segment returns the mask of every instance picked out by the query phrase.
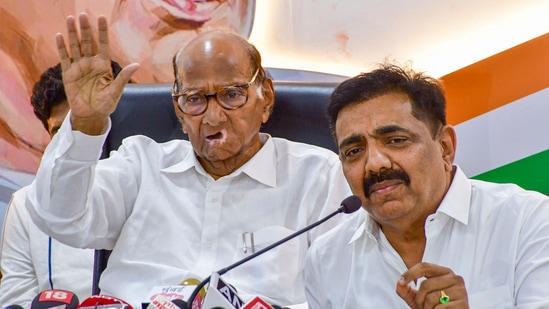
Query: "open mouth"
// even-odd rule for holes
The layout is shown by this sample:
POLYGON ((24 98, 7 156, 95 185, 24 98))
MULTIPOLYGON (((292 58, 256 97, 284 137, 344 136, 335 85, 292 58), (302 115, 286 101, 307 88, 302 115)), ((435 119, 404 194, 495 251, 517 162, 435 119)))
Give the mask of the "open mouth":
POLYGON ((225 141, 226 139, 226 133, 225 129, 220 131, 213 134, 207 135, 205 138, 206 142, 210 143, 214 143, 216 142, 221 143, 225 141))
POLYGON ((206 137, 206 140, 210 141, 215 140, 221 139, 223 136, 224 135, 220 132, 217 133, 213 135, 210 135, 206 137))

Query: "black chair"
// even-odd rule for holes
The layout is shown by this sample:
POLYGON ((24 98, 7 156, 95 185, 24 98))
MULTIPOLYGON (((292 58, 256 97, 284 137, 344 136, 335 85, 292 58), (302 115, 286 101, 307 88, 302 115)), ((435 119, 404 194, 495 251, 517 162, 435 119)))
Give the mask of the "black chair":
MULTIPOLYGON (((330 132, 325 114, 325 109, 330 95, 338 82, 291 82, 274 80, 275 94, 275 104, 273 112, 267 123, 263 125, 261 131, 276 137, 282 137, 291 140, 321 146, 337 152, 337 149, 330 132)), ((125 137, 132 135, 140 134, 148 136, 159 142, 163 142, 173 139, 187 139, 175 114, 171 96, 171 84, 128 84, 125 89, 124 93, 115 112, 111 115, 112 127, 104 146, 103 156, 108 156, 109 152, 118 148, 125 137)), ((100 292, 98 284, 101 273, 106 267, 110 251, 106 250, 96 250, 93 279, 93 295, 100 292)))

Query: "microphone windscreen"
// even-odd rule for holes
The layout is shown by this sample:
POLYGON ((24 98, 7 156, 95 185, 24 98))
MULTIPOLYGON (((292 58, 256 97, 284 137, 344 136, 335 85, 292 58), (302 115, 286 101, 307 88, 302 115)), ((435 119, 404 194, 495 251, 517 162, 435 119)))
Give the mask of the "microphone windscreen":
POLYGON ((68 291, 62 290, 46 290, 41 292, 35 297, 31 303, 31 309, 43 309, 55 307, 64 305, 68 309, 74 309, 78 307, 79 301, 77 296, 73 293, 68 291))
POLYGON ((129 309, 133 309, 133 308, 130 304, 125 301, 115 297, 106 295, 93 295, 83 300, 78 307, 79 308, 92 307, 97 307, 107 305, 123 305, 127 308, 129 309))
POLYGON ((19 305, 12 305, 4 307, 4 309, 23 309, 23 307, 19 305))
POLYGON ((355 195, 351 195, 343 200, 340 205, 343 207, 343 212, 348 214, 356 211, 361 207, 362 203, 359 197, 355 195))

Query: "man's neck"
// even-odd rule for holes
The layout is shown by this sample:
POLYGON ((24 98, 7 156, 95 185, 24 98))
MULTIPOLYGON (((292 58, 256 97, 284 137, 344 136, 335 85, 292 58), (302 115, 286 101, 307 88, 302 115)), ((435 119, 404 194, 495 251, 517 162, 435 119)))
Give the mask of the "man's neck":
POLYGON ((426 241, 424 225, 424 220, 421 223, 411 224, 402 229, 387 225, 380 227, 388 241, 401 257, 408 268, 422 261, 423 256, 426 244, 426 241))

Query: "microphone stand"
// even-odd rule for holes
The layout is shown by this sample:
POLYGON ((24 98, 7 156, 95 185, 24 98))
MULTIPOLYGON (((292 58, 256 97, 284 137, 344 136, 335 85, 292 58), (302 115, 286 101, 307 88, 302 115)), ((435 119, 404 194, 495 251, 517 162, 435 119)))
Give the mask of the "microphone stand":
MULTIPOLYGON (((220 276, 238 266, 286 242, 317 226, 323 223, 329 219, 342 212, 346 212, 346 207, 342 204, 336 211, 322 219, 278 241, 252 254, 247 257, 240 260, 216 272, 220 275, 220 276)), ((189 309, 193 308, 194 299, 195 299, 199 292, 211 279, 211 275, 207 277, 207 278, 200 282, 194 290, 189 299, 189 309)))

